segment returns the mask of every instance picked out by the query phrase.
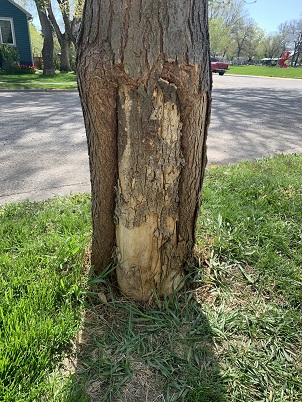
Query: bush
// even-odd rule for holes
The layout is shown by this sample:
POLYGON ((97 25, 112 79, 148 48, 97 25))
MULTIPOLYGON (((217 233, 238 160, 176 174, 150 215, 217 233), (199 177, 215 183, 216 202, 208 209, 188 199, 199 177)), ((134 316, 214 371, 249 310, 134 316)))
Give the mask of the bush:
POLYGON ((6 45, 0 45, 0 68, 4 70, 7 72, 13 71, 17 66, 19 62, 20 58, 18 51, 15 47, 10 46, 6 45))

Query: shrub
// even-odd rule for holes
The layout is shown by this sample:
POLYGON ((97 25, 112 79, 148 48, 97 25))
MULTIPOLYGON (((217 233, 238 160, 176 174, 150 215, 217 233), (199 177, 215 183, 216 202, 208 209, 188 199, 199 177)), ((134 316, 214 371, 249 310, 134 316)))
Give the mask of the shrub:
POLYGON ((0 68, 6 71, 7 72, 13 71, 19 63, 20 57, 17 49, 14 47, 6 45, 0 45, 0 68))

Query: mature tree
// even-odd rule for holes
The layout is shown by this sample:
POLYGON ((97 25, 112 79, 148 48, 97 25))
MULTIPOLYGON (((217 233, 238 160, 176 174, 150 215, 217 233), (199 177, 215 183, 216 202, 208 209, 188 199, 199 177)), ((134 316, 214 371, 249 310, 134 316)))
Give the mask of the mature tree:
POLYGON ((253 30, 253 34, 249 41, 246 44, 245 53, 248 58, 249 62, 255 59, 259 59, 260 53, 260 45, 265 35, 264 31, 256 24, 254 24, 253 30))
POLYGON ((278 26, 278 31, 280 35, 285 36, 288 34, 292 34, 296 36, 298 36, 302 31, 302 17, 298 18, 300 19, 294 19, 283 23, 278 26))
MULTIPOLYGON (((81 22, 84 2, 84 0, 52 0, 52 3, 57 4, 59 8, 62 19, 62 26, 64 26, 65 31, 69 38, 69 39, 73 44, 76 48, 76 40, 79 28, 81 22)), ((56 16, 57 21, 59 16, 56 16)))
POLYGON ((47 9, 48 13, 48 17, 50 20, 54 29, 57 38, 60 45, 61 52, 60 53, 60 71, 71 71, 70 62, 70 48, 71 42, 68 35, 66 31, 62 32, 54 14, 51 3, 49 1, 47 9))
POLYGON ((231 45, 231 27, 226 25, 226 24, 222 17, 218 17, 213 19, 209 19, 209 31, 210 35, 211 53, 213 56, 220 55, 224 56, 227 52, 231 45))
POLYGON ((54 52, 53 29, 51 23, 48 18, 47 13, 47 6, 50 0, 14 0, 19 4, 25 7, 30 9, 34 4, 36 8, 40 23, 43 37, 42 55, 43 59, 43 74, 48 75, 54 75, 55 72, 53 56, 54 56, 54 52))
POLYGON ((92 189, 92 208, 93 228, 92 261, 96 271, 101 271, 111 262, 113 255, 117 265, 117 279, 121 290, 130 297, 143 300, 149 299, 155 289, 159 295, 169 292, 181 282, 184 265, 193 259, 196 220, 199 211, 201 189, 206 160, 206 137, 210 114, 211 82, 207 20, 207 0, 186 1, 182 0, 86 0, 81 31, 79 37, 77 66, 81 99, 88 141, 92 189))
POLYGON ((276 34, 274 35, 269 35, 264 38, 262 42, 261 46, 263 50, 262 52, 264 57, 269 58, 278 58, 284 49, 284 36, 282 35, 276 34))
POLYGON ((261 35, 260 31, 258 27, 255 23, 253 19, 245 19, 235 24, 232 30, 232 36, 233 40, 236 45, 236 57, 238 58, 245 55, 248 59, 252 58, 255 52, 256 47, 257 47, 261 40, 261 35))
POLYGON ((56 36, 60 46, 60 71, 70 71, 70 48, 72 43, 75 48, 76 46, 76 39, 80 24, 84 0, 16 0, 21 4, 27 8, 32 7, 32 4, 35 4, 40 22, 44 40, 44 44, 42 52, 45 68, 45 73, 50 74, 54 74, 54 67, 50 64, 54 65, 54 51, 56 44, 54 41, 54 33, 56 36))
POLYGON ((60 62, 60 71, 71 71, 70 60, 70 50, 71 42, 76 48, 76 38, 81 18, 82 11, 84 0, 56 0, 48 3, 48 16, 53 26, 61 48, 60 62), (57 4, 62 18, 62 25, 58 21, 58 17, 55 13, 53 9, 52 3, 57 4))
POLYGON ((47 10, 48 0, 34 0, 36 4, 42 32, 43 36, 43 46, 42 50, 43 66, 43 74, 48 75, 55 75, 54 60, 53 61, 54 54, 54 50, 53 29, 51 23, 47 15, 47 10))
POLYGON ((223 12, 230 7, 231 7, 232 1, 233 0, 208 0, 208 4, 209 10, 208 15, 209 13, 209 20, 213 20, 217 18, 222 16, 223 12))
POLYGON ((255 23, 249 18, 249 14, 246 8, 246 4, 244 0, 211 0, 209 3, 209 23, 211 43, 211 50, 213 54, 219 52, 221 55, 231 57, 239 57, 244 54, 245 55, 247 49, 249 49, 248 53, 250 54, 253 42, 253 36, 255 32, 255 23))

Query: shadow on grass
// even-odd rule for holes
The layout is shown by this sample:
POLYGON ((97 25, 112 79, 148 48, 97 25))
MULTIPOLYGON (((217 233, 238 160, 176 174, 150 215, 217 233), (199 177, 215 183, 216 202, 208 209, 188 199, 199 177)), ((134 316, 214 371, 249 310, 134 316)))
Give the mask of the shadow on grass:
POLYGON ((194 290, 184 290, 177 295, 147 304, 138 304, 114 295, 112 290, 98 291, 99 302, 93 306, 93 311, 87 310, 84 317, 82 328, 78 336, 75 355, 67 363, 67 367, 73 365, 74 375, 68 391, 63 401, 68 402, 124 401, 128 402, 155 401, 186 401, 221 402, 226 401, 223 381, 220 375, 220 368, 214 352, 213 335, 208 319, 195 299, 194 290))

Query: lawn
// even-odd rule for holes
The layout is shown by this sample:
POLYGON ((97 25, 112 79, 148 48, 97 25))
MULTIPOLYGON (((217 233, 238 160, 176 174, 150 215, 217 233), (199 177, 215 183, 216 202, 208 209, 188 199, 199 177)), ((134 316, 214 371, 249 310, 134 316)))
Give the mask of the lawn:
POLYGON ((61 358, 63 352, 70 348, 70 341, 75 335, 78 329, 81 312, 77 297, 80 285, 83 280, 83 259, 90 234, 90 202, 88 196, 75 196, 65 199, 56 199, 51 202, 11 204, 0 206, 0 401, 41 401, 44 395, 51 395, 53 384, 49 379, 55 366, 61 358))
POLYGON ((171 297, 159 299, 156 294, 150 303, 134 303, 119 294, 114 286, 104 282, 104 276, 87 280, 90 229, 89 196, 81 195, 55 199, 49 202, 12 204, 0 207, 0 265, 1 269, 0 306, 0 401, 47 401, 65 402, 114 401, 256 402, 300 402, 302 398, 301 352, 302 324, 301 312, 302 290, 302 179, 301 175, 302 155, 292 155, 220 167, 209 166, 205 177, 202 207, 197 229, 196 257, 199 262, 195 267, 187 267, 186 286, 171 297))
MULTIPOLYGON (((60 90, 77 89, 77 80, 75 72, 65 73, 56 72, 55 76, 43 76, 42 72, 39 71, 34 74, 5 74, 0 71, 0 89, 31 90, 35 89, 50 90, 60 90)), ((302 67, 282 69, 277 67, 259 66, 230 66, 228 74, 275 77, 286 78, 302 78, 302 67)))
POLYGON ((77 89, 77 80, 75 72, 64 73, 58 72, 53 76, 44 76, 40 70, 34 74, 8 74, 0 73, 0 89, 54 89, 60 90, 69 89, 77 89))
POLYGON ((246 65, 240 66, 230 65, 228 70, 225 74, 245 75, 252 76, 263 76, 270 77, 289 78, 302 79, 302 67, 291 67, 285 68, 265 66, 246 65))

